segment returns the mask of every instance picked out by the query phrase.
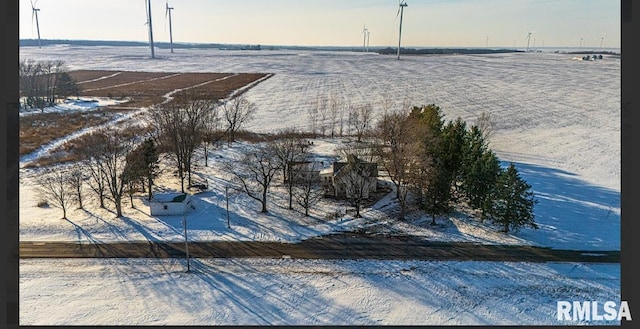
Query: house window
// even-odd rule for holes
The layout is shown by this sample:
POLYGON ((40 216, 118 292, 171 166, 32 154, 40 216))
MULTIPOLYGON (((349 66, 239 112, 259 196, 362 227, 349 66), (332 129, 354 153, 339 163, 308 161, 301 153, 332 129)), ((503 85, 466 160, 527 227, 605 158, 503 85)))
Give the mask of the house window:
POLYGON ((167 210, 168 208, 168 206, 167 205, 163 205, 164 210, 167 210))

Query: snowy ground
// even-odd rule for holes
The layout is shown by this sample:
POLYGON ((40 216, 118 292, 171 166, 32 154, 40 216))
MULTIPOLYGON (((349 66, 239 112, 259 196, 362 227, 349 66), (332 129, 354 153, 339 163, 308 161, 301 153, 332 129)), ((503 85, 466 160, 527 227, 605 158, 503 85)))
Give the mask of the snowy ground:
MULTIPOLYGON (((297 241, 309 237, 383 222, 388 232, 411 232, 429 239, 491 243, 527 244, 566 249, 620 250, 620 57, 611 57, 591 62, 573 61, 571 55, 547 53, 406 57, 402 60, 371 54, 326 52, 181 50, 150 61, 147 48, 45 46, 21 48, 20 59, 62 60, 72 69, 100 69, 197 72, 262 72, 276 75, 252 88, 247 95, 260 109, 250 128, 257 131, 271 131, 290 126, 306 127, 307 109, 315 105, 317 96, 349 100, 353 103, 374 102, 379 109, 386 98, 392 106, 436 103, 449 120, 459 116, 470 124, 484 110, 496 120, 496 133, 490 145, 505 164, 513 161, 540 201, 535 211, 540 230, 524 229, 519 233, 506 235, 457 213, 438 220, 442 224, 431 229, 420 216, 401 224, 388 215, 393 201, 388 197, 365 211, 363 220, 346 215, 334 221, 325 217, 337 208, 326 202, 308 218, 284 208, 284 200, 275 198, 269 215, 257 214, 258 205, 240 194, 231 195, 231 228, 227 228, 224 192, 226 177, 216 170, 215 161, 232 157, 237 149, 216 150, 213 164, 196 170, 209 181, 210 190, 196 196, 196 208, 187 214, 190 240, 246 240, 297 241)), ((556 300, 620 300, 620 265, 437 262, 359 261, 319 261, 256 259, 196 260, 194 273, 183 273, 183 260, 20 260, 20 324, 462 324, 558 324, 555 315, 556 300)), ((129 240, 182 240, 182 216, 151 217, 142 199, 137 198, 134 209, 125 204, 125 218, 115 219, 112 212, 97 208, 71 212, 65 221, 58 209, 36 207, 37 199, 30 178, 38 172, 22 168, 20 192, 20 241, 102 242, 129 240)), ((316 140, 314 151, 330 160, 337 140, 316 140)), ((168 177, 161 182, 170 189, 178 182, 168 177)))
MULTIPOLYGON (((191 261, 191 272, 185 273, 183 260, 159 259, 79 259, 35 260, 20 261, 20 325, 330 325, 566 325, 580 322, 556 321, 556 300, 582 300, 617 301, 619 297, 619 266, 601 264, 458 262, 267 259, 195 259, 191 261)), ((600 322, 611 325, 617 322, 600 322)))

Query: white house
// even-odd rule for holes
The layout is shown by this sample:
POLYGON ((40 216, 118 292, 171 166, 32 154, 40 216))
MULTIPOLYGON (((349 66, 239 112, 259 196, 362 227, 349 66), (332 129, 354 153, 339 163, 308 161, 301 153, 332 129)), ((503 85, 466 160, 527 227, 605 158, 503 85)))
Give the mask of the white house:
POLYGON ((149 203, 150 209, 150 214, 154 216, 163 215, 182 215, 192 204, 191 195, 184 193, 160 193, 154 195, 152 199, 149 203))

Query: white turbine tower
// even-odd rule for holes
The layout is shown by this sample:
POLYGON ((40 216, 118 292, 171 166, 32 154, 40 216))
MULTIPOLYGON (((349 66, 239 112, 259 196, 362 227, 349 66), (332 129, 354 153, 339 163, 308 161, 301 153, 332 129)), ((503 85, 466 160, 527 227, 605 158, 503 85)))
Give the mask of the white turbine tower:
POLYGON ((170 41, 170 45, 171 53, 175 52, 174 51, 173 48, 172 29, 171 10, 175 9, 174 8, 169 6, 167 0, 166 4, 166 8, 165 17, 166 20, 168 14, 169 26, 170 41))
POLYGON ((41 41, 39 27, 38 12, 41 10, 37 8, 35 8, 35 2, 31 1, 32 9, 32 25, 33 23, 33 19, 35 18, 36 27, 37 31, 38 41, 38 46, 41 47, 41 41))
POLYGON ((399 8, 398 12, 396 16, 400 15, 399 34, 399 39, 397 53, 397 58, 399 61, 400 57, 401 37, 402 32, 402 28, 403 12, 404 8, 408 6, 408 4, 403 0, 399 0, 399 8))
POLYGON ((361 34, 363 35, 363 52, 367 52, 367 43, 368 31, 365 24, 365 27, 364 25, 363 29, 361 34))
POLYGON ((526 49, 527 53, 529 51, 529 47, 531 36, 535 31, 530 31, 532 32, 528 32, 526 39, 527 37, 527 45, 526 49))
POLYGON ((370 35, 371 33, 368 29, 366 33, 367 39, 367 44, 366 49, 367 47, 367 53, 369 50, 369 45, 370 35))
POLYGON ((145 0, 146 4, 147 18, 147 22, 149 30, 149 41, 151 53, 151 58, 155 58, 154 49, 153 36, 152 27, 151 4, 151 0, 145 0))
POLYGON ((600 50, 604 49, 603 48, 603 46, 605 38, 605 34, 603 32, 603 36, 601 38, 600 46, 600 50))

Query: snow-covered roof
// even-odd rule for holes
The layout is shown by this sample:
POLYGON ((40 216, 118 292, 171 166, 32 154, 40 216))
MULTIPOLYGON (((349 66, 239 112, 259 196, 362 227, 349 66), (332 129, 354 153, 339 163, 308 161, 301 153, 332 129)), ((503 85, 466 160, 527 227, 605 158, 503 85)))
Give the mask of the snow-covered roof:
POLYGON ((185 193, 157 193, 153 195, 151 202, 156 202, 165 203, 172 202, 181 203, 189 199, 189 195, 185 193))

